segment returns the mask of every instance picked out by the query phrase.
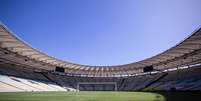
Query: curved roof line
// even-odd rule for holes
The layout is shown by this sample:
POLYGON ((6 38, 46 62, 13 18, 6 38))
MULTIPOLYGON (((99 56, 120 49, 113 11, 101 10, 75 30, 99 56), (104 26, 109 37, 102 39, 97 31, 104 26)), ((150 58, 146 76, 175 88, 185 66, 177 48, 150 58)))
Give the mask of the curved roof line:
POLYGON ((31 45, 24 41, 10 30, 1 22, 0 23, 0 32, 1 30, 0 37, 0 48, 2 48, 17 54, 21 56, 23 56, 31 60, 34 60, 44 65, 45 64, 49 66, 49 68, 47 66, 46 69, 53 68, 57 66, 65 68, 67 72, 73 73, 82 72, 86 73, 91 72, 95 72, 95 73, 99 72, 101 73, 116 72, 120 73, 120 72, 124 71, 124 73, 129 73, 131 69, 132 71, 136 70, 141 69, 146 66, 155 65, 160 64, 165 62, 190 53, 201 48, 200 46, 201 44, 201 28, 197 29, 190 35, 179 43, 165 51, 159 54, 143 60, 136 62, 127 64, 111 66, 97 66, 83 65, 69 62, 58 59, 54 57, 48 55, 42 52, 35 48, 31 47, 31 45))

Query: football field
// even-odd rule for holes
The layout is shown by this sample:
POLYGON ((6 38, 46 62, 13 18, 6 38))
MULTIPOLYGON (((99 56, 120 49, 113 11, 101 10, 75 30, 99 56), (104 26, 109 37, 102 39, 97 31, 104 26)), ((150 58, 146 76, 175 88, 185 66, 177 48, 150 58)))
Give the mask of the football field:
POLYGON ((188 98, 191 96, 195 98, 195 96, 200 96, 200 93, 197 93, 192 95, 189 93, 191 95, 173 93, 166 94, 168 93, 161 94, 157 93, 139 92, 19 92, 15 93, 0 93, 0 101, 178 101, 180 100, 187 101, 191 98, 188 98))

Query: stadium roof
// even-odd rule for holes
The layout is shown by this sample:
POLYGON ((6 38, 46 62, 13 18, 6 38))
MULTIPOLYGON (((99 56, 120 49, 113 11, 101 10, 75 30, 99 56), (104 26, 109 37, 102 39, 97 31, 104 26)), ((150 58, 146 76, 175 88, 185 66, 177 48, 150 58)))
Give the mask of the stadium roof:
POLYGON ((65 72, 67 73, 76 74, 82 74, 103 75, 128 75, 143 72, 143 68, 147 66, 152 66, 155 68, 153 69, 161 70, 167 68, 171 68, 175 67, 179 65, 184 65, 190 63, 196 62, 201 59, 201 51, 200 53, 201 47, 201 29, 199 29, 195 31, 188 37, 187 38, 171 48, 155 56, 136 62, 129 64, 120 65, 112 66, 94 66, 84 65, 73 63, 67 62, 48 55, 38 50, 33 48, 27 43, 22 40, 9 30, 5 25, 1 24, 0 25, 0 52, 1 56, 0 57, 1 61, 14 63, 40 69, 52 71, 55 70, 55 67, 61 67, 65 68, 65 72))

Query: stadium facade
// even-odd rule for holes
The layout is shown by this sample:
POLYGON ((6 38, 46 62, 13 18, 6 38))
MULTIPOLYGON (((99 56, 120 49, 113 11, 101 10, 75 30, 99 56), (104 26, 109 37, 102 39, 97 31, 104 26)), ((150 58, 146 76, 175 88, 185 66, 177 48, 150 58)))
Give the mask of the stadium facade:
POLYGON ((67 91, 65 90, 72 91, 80 90, 89 91, 104 91, 102 90, 111 91, 115 90, 122 91, 149 91, 166 90, 197 91, 201 91, 201 29, 196 30, 189 36, 178 44, 163 52, 155 56, 136 62, 128 64, 112 66, 95 66, 83 65, 64 61, 48 55, 32 47, 27 43, 18 37, 4 25, 0 24, 0 86, 0 91, 67 91))

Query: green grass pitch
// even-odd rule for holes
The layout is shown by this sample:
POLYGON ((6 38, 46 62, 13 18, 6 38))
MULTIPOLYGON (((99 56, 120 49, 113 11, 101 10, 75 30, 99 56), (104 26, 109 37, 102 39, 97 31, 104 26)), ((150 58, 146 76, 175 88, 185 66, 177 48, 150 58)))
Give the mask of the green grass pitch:
MULTIPOLYGON (((163 93, 165 94, 142 92, 97 92, 93 91, 95 92, 26 92, 8 93, 0 93, 0 101, 180 101, 180 100, 182 101, 182 99, 186 101, 188 100, 188 99, 185 93, 183 98, 182 95, 184 94, 178 94, 176 93, 168 94, 168 97, 166 93, 163 93), (169 96, 170 98, 170 99, 168 98, 169 96)), ((191 94, 188 96, 192 96, 191 94)))

